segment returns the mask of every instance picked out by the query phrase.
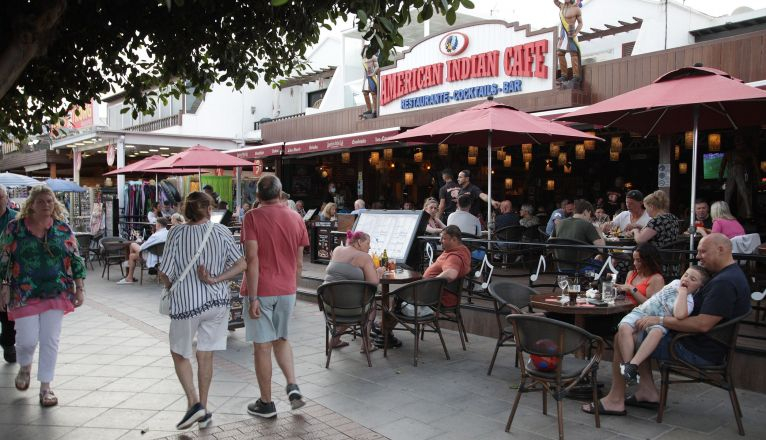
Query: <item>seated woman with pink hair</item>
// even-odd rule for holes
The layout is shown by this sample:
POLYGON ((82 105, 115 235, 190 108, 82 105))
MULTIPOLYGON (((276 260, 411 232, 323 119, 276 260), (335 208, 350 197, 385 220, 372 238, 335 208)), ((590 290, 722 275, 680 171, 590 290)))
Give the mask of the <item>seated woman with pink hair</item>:
MULTIPOLYGON (((339 246, 333 250, 331 260, 326 269, 325 283, 329 282, 353 280, 362 281, 378 284, 380 275, 385 268, 375 268, 370 253, 370 235, 360 231, 348 231, 346 244, 339 246)), ((348 342, 342 341, 339 336, 334 336, 330 342, 331 348, 339 348, 349 346, 348 342)), ((370 312, 369 321, 373 323, 375 315, 374 307, 370 312)), ((338 330, 341 334, 345 329, 338 326, 338 330)), ((368 351, 372 351, 377 348, 373 345, 368 351)), ((370 332, 368 327, 364 332, 370 332)))

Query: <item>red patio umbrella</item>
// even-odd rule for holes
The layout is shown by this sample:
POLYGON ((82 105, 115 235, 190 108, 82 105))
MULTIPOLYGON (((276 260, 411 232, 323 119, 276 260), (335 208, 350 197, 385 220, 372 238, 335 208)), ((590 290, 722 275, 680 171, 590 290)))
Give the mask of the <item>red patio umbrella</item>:
MULTIPOLYGON (((692 154, 692 178, 691 207, 696 199, 696 185, 698 146, 698 133, 700 129, 714 129, 735 128, 762 124, 766 118, 766 92, 750 86, 720 70, 696 66, 682 68, 665 74, 649 85, 600 102, 557 118, 577 122, 583 122, 618 127, 646 135, 674 133, 692 130, 694 135, 692 154)), ((690 211, 690 224, 694 225, 694 210, 690 211)), ((693 236, 690 240, 690 249, 693 249, 693 236)))
POLYGON ((165 157, 158 155, 153 155, 132 163, 128 165, 103 174, 104 176, 134 174, 138 175, 147 174, 155 174, 156 190, 156 201, 159 202, 159 185, 158 174, 177 175, 185 175, 198 173, 198 169, 186 168, 177 168, 173 169, 169 168, 164 168, 148 170, 145 168, 152 164, 156 163, 165 159, 165 157))
POLYGON ((105 176, 125 174, 170 174, 174 175, 191 174, 198 173, 197 169, 188 168, 184 169, 173 168, 155 169, 147 170, 147 166, 151 165, 167 158, 160 155, 153 155, 132 163, 121 168, 119 168, 103 174, 105 176))
MULTIPOLYGON (((491 201, 491 177, 492 149, 493 145, 519 145, 525 143, 542 143, 586 139, 602 140, 601 139, 575 129, 524 112, 510 106, 493 101, 492 97, 488 97, 487 101, 386 139, 394 141, 409 141, 429 143, 451 143, 471 145, 487 142, 489 183, 487 194, 491 201)), ((491 220, 491 204, 489 205, 487 218, 491 220)))
POLYGON ((251 166, 252 162, 200 145, 196 145, 186 150, 171 156, 161 161, 151 164, 146 167, 147 170, 188 167, 193 167, 198 168, 201 182, 201 168, 214 167, 221 168, 242 167, 251 166))

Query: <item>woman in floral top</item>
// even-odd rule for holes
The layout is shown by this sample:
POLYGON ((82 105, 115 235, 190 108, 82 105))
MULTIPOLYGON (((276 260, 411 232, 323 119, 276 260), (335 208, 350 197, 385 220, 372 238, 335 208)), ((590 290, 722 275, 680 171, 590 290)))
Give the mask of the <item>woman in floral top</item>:
POLYGON ((659 190, 643 198, 643 202, 651 219, 643 229, 632 229, 637 244, 648 242, 661 249, 666 247, 678 239, 679 231, 679 223, 678 218, 668 212, 669 202, 667 195, 663 191, 659 190))
POLYGON ((0 274, 3 281, 0 307, 8 309, 9 318, 15 321, 16 331, 16 350, 20 368, 15 381, 16 388, 23 391, 29 387, 31 366, 38 341, 40 345, 40 356, 37 378, 41 382, 39 399, 42 406, 55 406, 58 402, 49 385, 53 379, 58 351, 58 344, 63 316, 83 304, 85 269, 84 263, 79 254, 75 237, 65 219, 66 213, 62 204, 57 201, 51 189, 41 184, 33 189, 16 219, 9 222, 1 239, 0 274))

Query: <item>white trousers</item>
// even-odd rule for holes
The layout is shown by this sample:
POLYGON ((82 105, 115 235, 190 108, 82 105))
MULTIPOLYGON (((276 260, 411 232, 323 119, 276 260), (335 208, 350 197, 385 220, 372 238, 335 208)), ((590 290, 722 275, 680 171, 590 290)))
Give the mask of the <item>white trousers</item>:
POLYGON ((49 310, 41 314, 15 319, 17 360, 21 366, 28 366, 32 364, 35 350, 39 342, 40 348, 39 353, 38 380, 43 383, 49 383, 53 381, 58 351, 59 341, 64 313, 60 310, 49 310))

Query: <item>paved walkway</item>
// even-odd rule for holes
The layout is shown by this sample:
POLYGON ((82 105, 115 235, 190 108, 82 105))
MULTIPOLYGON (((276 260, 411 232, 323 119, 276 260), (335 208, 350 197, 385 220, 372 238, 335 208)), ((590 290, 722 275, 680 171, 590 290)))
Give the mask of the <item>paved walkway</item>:
MULTIPOLYGON (((168 319, 156 313, 158 288, 151 280, 142 286, 118 286, 100 278, 100 272, 89 271, 85 306, 65 318, 56 379, 53 385, 61 403, 58 407, 43 410, 38 403, 35 383, 27 392, 18 392, 12 385, 18 366, 0 363, 0 439, 131 439, 180 438, 248 439, 255 438, 301 439, 469 439, 556 439, 555 405, 546 417, 541 412, 541 398, 534 394, 524 396, 510 435, 503 430, 514 396, 519 373, 512 365, 511 348, 501 352, 492 377, 485 375, 495 340, 471 335, 468 351, 461 351, 456 333, 447 332, 446 340, 452 359, 447 362, 434 334, 425 336, 419 368, 412 367, 411 336, 400 335, 405 345, 384 358, 381 351, 373 353, 373 368, 368 368, 357 343, 335 352, 329 369, 324 368, 323 318, 312 302, 299 301, 291 331, 299 383, 309 403, 301 411, 291 411, 284 395, 284 378, 276 374, 274 387, 279 415, 275 420, 258 420, 246 414, 246 405, 258 396, 252 364, 252 349, 241 329, 230 333, 228 351, 217 354, 209 407, 215 414, 212 428, 178 433, 174 427, 185 411, 185 401, 168 353, 167 335, 168 319)), ((726 392, 697 385, 673 386, 664 424, 656 424, 652 411, 631 409, 629 417, 602 417, 602 429, 595 429, 592 417, 578 411, 579 401, 565 400, 565 432, 568 439, 645 439, 738 438, 726 392)), ((746 433, 751 438, 766 438, 766 400, 762 394, 740 391, 746 433)), ((601 369, 603 379, 608 379, 608 364, 601 369)))

